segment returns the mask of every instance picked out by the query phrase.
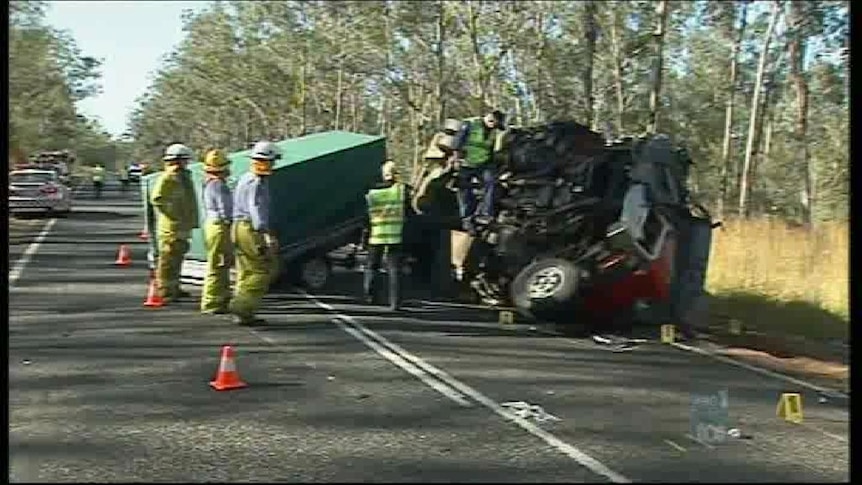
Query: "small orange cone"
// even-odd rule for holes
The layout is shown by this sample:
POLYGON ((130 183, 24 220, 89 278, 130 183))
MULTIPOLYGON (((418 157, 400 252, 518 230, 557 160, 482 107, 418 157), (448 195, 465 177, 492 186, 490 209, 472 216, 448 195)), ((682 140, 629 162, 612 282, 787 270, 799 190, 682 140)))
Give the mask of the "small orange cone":
POLYGON ((159 295, 155 278, 151 278, 149 284, 148 293, 144 305, 146 307, 157 308, 165 306, 163 298, 159 295))
POLYGON ((222 350, 219 368, 217 372, 216 379, 210 382, 210 386, 218 391, 222 391, 243 388, 247 386, 246 382, 241 381, 235 365, 233 351, 232 347, 225 345, 222 350))
POLYGON ((129 248, 127 245, 120 245, 116 262, 115 260, 115 265, 120 266, 129 266, 131 263, 131 256, 129 248))
POLYGON ((139 237, 140 240, 144 241, 148 241, 149 237, 147 232, 146 229, 142 229, 138 237, 139 237))

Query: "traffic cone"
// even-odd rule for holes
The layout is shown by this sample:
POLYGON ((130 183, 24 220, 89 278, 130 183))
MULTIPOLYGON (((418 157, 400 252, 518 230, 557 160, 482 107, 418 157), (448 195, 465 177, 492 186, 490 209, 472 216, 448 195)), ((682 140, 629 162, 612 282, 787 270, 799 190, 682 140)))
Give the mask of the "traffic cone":
POLYGON ((127 245, 120 245, 116 262, 115 260, 115 265, 120 266, 129 266, 131 263, 131 256, 130 251, 127 245))
POLYGON ((142 229, 138 236, 140 240, 144 241, 144 242, 148 241, 149 236, 148 235, 148 231, 147 233, 146 229, 142 229))
POLYGON ((144 307, 157 308, 165 306, 164 299, 159 295, 155 278, 150 278, 147 297, 144 303, 144 307))
POLYGON ((220 363, 215 380, 210 382, 211 387, 218 391, 222 391, 243 388, 248 385, 240 379, 235 365, 233 351, 232 347, 225 345, 222 350, 220 363))

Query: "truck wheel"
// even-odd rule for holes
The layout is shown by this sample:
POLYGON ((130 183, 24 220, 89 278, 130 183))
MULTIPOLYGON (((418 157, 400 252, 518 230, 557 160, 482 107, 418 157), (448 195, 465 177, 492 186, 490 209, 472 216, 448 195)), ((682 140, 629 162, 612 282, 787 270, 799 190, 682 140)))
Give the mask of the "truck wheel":
POLYGON ((326 284, 329 278, 331 272, 331 268, 328 260, 322 257, 316 256, 305 260, 299 265, 299 279, 301 284, 306 288, 316 291, 322 289, 326 284))
POLYGON ((580 271, 578 267, 566 260, 554 258, 538 260, 527 266, 515 277, 510 287, 510 292, 513 304, 518 310, 527 315, 535 318, 552 320, 562 312, 572 308, 580 286, 580 271))

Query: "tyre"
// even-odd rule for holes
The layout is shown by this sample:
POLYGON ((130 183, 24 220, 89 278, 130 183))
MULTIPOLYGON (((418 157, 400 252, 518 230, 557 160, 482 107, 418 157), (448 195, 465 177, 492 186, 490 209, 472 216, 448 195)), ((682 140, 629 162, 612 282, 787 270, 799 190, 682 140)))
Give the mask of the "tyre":
POLYGON ((328 281, 331 274, 331 266, 329 262, 326 258, 319 256, 314 256, 300 262, 298 266, 298 282, 304 287, 310 290, 315 291, 323 289, 328 281))
POLYGON ((515 307, 522 313, 537 319, 554 320, 562 316, 566 312, 573 309, 580 287, 580 268, 566 260, 555 258, 549 258, 539 260, 523 268, 514 279, 510 287, 510 296, 515 307))

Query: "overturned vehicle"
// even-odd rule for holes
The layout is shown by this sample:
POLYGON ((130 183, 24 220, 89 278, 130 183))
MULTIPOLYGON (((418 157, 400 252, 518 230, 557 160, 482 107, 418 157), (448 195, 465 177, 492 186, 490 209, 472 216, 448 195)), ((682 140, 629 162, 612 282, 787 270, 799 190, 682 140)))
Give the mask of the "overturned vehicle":
MULTIPOLYGON (((451 164, 432 163, 416 176, 413 206, 418 213, 443 212, 446 229, 450 229, 453 277, 486 304, 513 306, 521 313, 538 319, 562 322, 601 320, 639 309, 653 321, 674 322, 688 329, 704 320, 704 284, 714 224, 707 210, 692 201, 686 183, 692 162, 685 149, 674 146, 666 135, 605 140, 601 135, 573 122, 557 122, 541 126, 509 130, 501 135, 494 161, 498 168, 493 217, 472 218, 473 234, 462 232, 455 202, 458 177, 451 164)), ((448 120, 443 131, 434 136, 429 148, 447 156, 453 152, 457 121, 448 120)), ((477 180, 471 183, 480 198, 477 180)))

